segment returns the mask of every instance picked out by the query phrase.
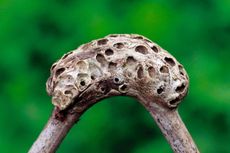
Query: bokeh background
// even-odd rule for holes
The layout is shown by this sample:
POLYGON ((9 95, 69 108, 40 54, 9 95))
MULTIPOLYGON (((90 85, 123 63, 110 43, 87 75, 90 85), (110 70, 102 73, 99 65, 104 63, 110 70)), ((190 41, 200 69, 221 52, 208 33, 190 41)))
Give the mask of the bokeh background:
MULTIPOLYGON (((31 1, 25 0, 0 0, 0 152, 13 153, 26 153, 44 126, 50 115, 53 107, 45 90, 45 83, 49 75, 49 69, 53 63, 65 53, 78 47, 79 45, 112 33, 136 33, 141 34, 156 42, 176 57, 185 67, 190 77, 190 88, 188 96, 180 106, 179 111, 184 121, 202 153, 230 153, 230 48, 230 0, 192 0, 188 1, 180 0, 120 0, 116 1, 110 0, 84 0, 80 1, 68 0, 35 0, 31 1)), ((117 97, 104 100, 93 107, 85 113, 78 124, 73 128, 59 148, 58 153, 72 153, 76 152, 91 153, 160 153, 173 152, 150 116, 136 100, 126 97, 117 97)))

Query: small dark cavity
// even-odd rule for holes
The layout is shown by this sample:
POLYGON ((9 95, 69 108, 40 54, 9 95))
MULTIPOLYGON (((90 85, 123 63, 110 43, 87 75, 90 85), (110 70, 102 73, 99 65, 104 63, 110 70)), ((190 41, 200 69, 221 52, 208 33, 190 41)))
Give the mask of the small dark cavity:
POLYGON ((62 58, 63 59, 65 59, 68 55, 69 54, 65 54, 62 58))
POLYGON ((64 69, 66 68, 61 68, 57 69, 55 74, 56 76, 57 77, 66 70, 64 69))
POLYGON ((111 70, 115 70, 117 66, 117 63, 111 62, 109 62, 108 68, 111 70))
POLYGON ((52 64, 51 70, 53 70, 56 66, 58 64, 54 64, 53 66, 52 64))
POLYGON ((142 45, 140 45, 136 47, 135 50, 135 51, 140 53, 143 54, 147 54, 148 53, 148 49, 144 46, 142 45))
POLYGON ((157 93, 160 94, 164 91, 164 88, 162 86, 157 89, 157 93))
POLYGON ((155 75, 155 71, 154 66, 153 68, 152 66, 148 68, 148 72, 150 77, 154 77, 155 75))
POLYGON ((178 65, 179 71, 181 75, 184 75, 183 68, 181 65, 178 65))
POLYGON ((157 118, 157 122, 160 123, 161 123, 161 119, 157 118))
POLYGON ((160 72, 163 73, 169 73, 169 70, 167 66, 163 66, 160 68, 160 72))
POLYGON ((135 36, 134 39, 143 39, 143 37, 141 36, 135 36))
POLYGON ((63 93, 67 95, 72 95, 72 92, 70 90, 67 90, 63 93))
POLYGON ((118 37, 118 35, 116 34, 113 34, 109 35, 109 37, 118 37))
POLYGON ((151 43, 153 42, 148 39, 144 39, 144 41, 151 43))
POLYGON ((182 65, 178 65, 179 70, 182 71, 183 69, 182 65))
POLYGON ((107 61, 103 55, 102 54, 98 54, 96 55, 96 59, 99 63, 104 64, 108 63, 107 62, 107 61))
POLYGON ((106 50, 105 51, 105 55, 110 56, 114 54, 113 50, 112 49, 108 49, 106 50))
POLYGON ((83 86, 87 85, 86 84, 84 80, 82 80, 81 82, 80 80, 80 85, 83 86))
POLYGON ((100 88, 103 93, 105 91, 105 87, 102 87, 100 88))
POLYGON ((124 44, 120 42, 118 43, 116 43, 112 46, 118 49, 120 49, 124 48, 124 44))
POLYGON ((171 105, 175 105, 179 100, 179 98, 177 98, 175 99, 170 101, 169 104, 171 105))
POLYGON ((182 84, 181 85, 177 87, 175 91, 178 92, 183 92, 185 88, 185 86, 186 85, 182 84))
POLYGON ((92 49, 94 50, 92 51, 96 52, 100 52, 101 51, 101 47, 97 47, 92 49))
POLYGON ((113 80, 114 84, 118 84, 117 85, 125 83, 124 82, 124 80, 123 79, 118 77, 119 76, 114 77, 113 80))
POLYGON ((69 56, 69 55, 73 53, 73 51, 72 51, 68 53, 63 56, 62 59, 64 59, 69 56))
POLYGON ((121 91, 126 91, 127 87, 128 86, 124 84, 124 86, 123 84, 120 88, 121 91))
POLYGON ((144 73, 143 68, 144 67, 140 66, 137 71, 137 77, 140 79, 144 77, 144 73))
POLYGON ((95 78, 92 74, 91 76, 91 79, 94 80, 95 80, 95 78))
POLYGON ((133 56, 128 56, 126 60, 126 64, 128 65, 132 65, 136 62, 136 58, 135 60, 133 56))
POLYGON ((97 44, 99 45, 103 45, 107 44, 108 40, 109 39, 100 39, 102 40, 98 40, 97 44))
POLYGON ((152 46, 151 48, 154 52, 158 53, 159 51, 157 47, 156 46, 152 46))
POLYGON ((165 57, 164 59, 169 65, 174 66, 175 66, 175 62, 172 58, 168 57, 165 57))
POLYGON ((121 80, 119 78, 115 77, 114 80, 115 83, 117 83, 121 80))

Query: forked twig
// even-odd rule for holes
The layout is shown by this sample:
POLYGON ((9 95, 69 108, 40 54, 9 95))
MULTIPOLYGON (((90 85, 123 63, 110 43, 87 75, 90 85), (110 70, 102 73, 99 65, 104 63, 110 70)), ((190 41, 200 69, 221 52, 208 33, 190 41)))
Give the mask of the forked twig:
POLYGON ((40 152, 49 153, 55 152, 62 140, 74 124, 87 109, 102 99, 113 96, 124 95, 134 97, 146 108, 157 123, 165 137, 171 146, 175 153, 197 153, 199 152, 189 133, 181 119, 177 111, 177 107, 183 98, 187 93, 189 82, 187 74, 182 65, 170 54, 155 43, 140 35, 131 34, 113 34, 101 39, 92 41, 81 46, 77 49, 64 55, 60 60, 53 64, 51 71, 51 75, 47 82, 47 91, 52 97, 52 103, 56 106, 47 124, 29 151, 31 153, 36 153, 40 152))

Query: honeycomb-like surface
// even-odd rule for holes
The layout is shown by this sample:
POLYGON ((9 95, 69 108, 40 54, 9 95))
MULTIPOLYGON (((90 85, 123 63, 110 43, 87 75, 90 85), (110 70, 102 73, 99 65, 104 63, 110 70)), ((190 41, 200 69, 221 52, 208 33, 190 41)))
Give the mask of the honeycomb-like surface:
POLYGON ((84 99, 84 94, 90 89, 89 96, 88 94, 86 100, 104 98, 113 95, 126 95, 136 97, 145 96, 152 99, 152 102, 171 108, 175 108, 184 96, 186 95, 189 83, 187 74, 182 65, 170 54, 155 43, 140 35, 134 34, 113 34, 105 37, 82 45, 78 48, 66 54, 51 67, 51 75, 47 82, 47 93, 52 96, 52 103, 59 108, 63 110, 71 104, 78 103, 76 99, 80 97, 84 99))

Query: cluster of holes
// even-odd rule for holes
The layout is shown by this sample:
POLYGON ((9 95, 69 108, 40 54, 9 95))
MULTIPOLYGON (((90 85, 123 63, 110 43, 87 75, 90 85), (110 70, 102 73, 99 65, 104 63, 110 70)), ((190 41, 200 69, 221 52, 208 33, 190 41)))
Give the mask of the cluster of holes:
POLYGON ((105 51, 105 55, 110 56, 114 54, 113 50, 111 49, 106 49, 105 51))
POLYGON ((151 48, 154 52, 158 53, 159 51, 157 47, 156 46, 152 46, 151 48))
POLYGON ((169 65, 174 66, 175 66, 175 62, 172 58, 168 57, 165 57, 164 59, 169 65))
POLYGON ((100 39, 102 40, 98 40, 97 43, 99 45, 103 45, 107 44, 108 40, 109 39, 100 39))
POLYGON ((169 73, 169 70, 167 66, 163 66, 160 68, 160 72, 163 73, 169 73))
POLYGON ((120 49, 124 48, 124 44, 120 42, 118 43, 116 43, 112 46, 118 49, 120 49))
POLYGON ((148 53, 148 49, 144 46, 142 45, 140 45, 136 47, 135 50, 135 51, 140 53, 143 54, 147 54, 148 53))

